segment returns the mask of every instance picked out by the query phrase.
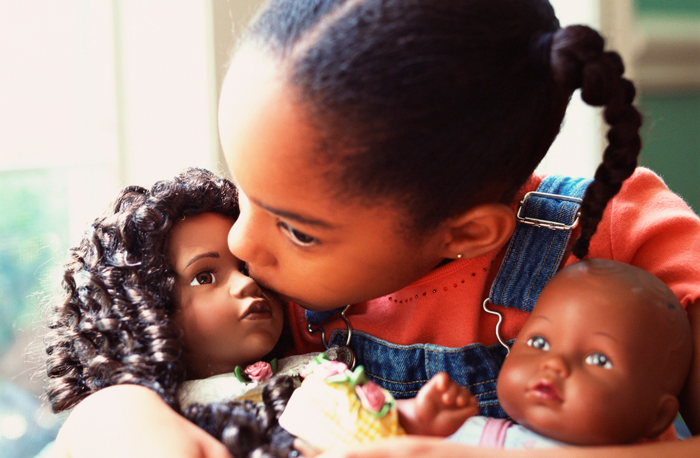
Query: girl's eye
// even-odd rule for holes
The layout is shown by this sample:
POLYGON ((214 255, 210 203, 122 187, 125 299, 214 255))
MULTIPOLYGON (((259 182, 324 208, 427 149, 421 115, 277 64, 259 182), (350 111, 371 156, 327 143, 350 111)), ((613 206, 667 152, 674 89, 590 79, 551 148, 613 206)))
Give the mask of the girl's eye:
POLYGON ((601 367, 607 369, 612 369, 613 367, 611 360, 605 355, 601 353, 592 353, 586 357, 585 362, 590 365, 601 367))
POLYGON ((549 342, 542 336, 537 335, 528 339, 527 344, 528 346, 544 351, 549 351, 550 347, 549 342))
POLYGON ((193 279, 190 284, 192 286, 198 286, 206 284, 211 284, 217 281, 215 276, 213 272, 208 271, 204 271, 197 274, 193 279))
POLYGON ((278 226, 283 230, 293 243, 303 247, 307 247, 315 245, 319 243, 318 239, 308 235, 295 229, 287 223, 279 221, 278 226))

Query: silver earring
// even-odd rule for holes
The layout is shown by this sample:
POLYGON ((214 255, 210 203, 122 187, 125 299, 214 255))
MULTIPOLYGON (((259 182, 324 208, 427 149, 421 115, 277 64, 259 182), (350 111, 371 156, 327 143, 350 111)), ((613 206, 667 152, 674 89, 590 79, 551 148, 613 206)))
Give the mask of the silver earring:
POLYGON ((459 253, 457 255, 457 259, 461 259, 463 258, 463 254, 459 253))

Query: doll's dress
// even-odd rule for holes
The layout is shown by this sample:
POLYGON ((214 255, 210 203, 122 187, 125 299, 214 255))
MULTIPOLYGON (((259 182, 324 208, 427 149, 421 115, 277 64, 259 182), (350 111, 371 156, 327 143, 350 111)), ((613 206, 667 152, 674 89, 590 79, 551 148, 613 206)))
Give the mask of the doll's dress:
POLYGON ((453 435, 449 436, 448 440, 468 445, 481 447, 511 449, 525 449, 550 448, 567 446, 567 444, 544 437, 520 425, 504 419, 489 418, 482 416, 475 416, 468 419, 453 435))
POLYGON ((367 379, 362 366, 358 366, 354 371, 350 371, 344 363, 329 360, 321 353, 302 374, 304 379, 300 387, 295 390, 279 420, 279 424, 290 433, 305 441, 314 448, 322 451, 339 450, 379 439, 406 434, 399 423, 395 399, 390 393, 367 379))
MULTIPOLYGON (((262 403, 262 391, 267 381, 241 381, 235 373, 231 372, 197 380, 185 381, 178 392, 178 398, 182 409, 193 403, 207 404, 213 402, 220 402, 234 400, 250 400, 257 403, 262 403)), ((277 372, 272 376, 287 375, 300 379, 301 371, 320 353, 311 353, 292 356, 283 358, 278 361, 277 372)))

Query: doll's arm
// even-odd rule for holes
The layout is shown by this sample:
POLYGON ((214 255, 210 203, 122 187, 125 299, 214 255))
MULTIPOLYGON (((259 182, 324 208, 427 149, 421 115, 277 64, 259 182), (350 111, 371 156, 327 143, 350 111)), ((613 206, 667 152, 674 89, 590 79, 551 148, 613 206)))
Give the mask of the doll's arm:
POLYGON ((54 454, 55 458, 110 457, 231 458, 225 447, 218 441, 173 411, 152 391, 144 387, 132 385, 119 385, 103 389, 91 395, 75 407, 61 429, 57 438, 54 454))
POLYGON ((469 418, 479 413, 477 400, 466 388, 459 385, 455 382, 445 373, 439 373, 430 379, 420 390, 415 398, 396 401, 401 425, 408 434, 445 437, 453 434, 469 418))

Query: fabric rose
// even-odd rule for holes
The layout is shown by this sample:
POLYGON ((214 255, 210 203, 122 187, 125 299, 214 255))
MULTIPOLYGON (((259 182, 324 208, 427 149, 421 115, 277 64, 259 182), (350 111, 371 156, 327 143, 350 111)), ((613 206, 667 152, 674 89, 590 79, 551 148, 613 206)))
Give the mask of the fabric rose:
POLYGON ((272 376, 273 372, 270 364, 264 361, 260 361, 248 366, 247 366, 244 372, 252 381, 266 381, 272 376))
POLYGON ((367 383, 361 386, 359 385, 355 386, 355 390, 360 400, 363 407, 370 412, 380 412, 385 404, 386 400, 385 394, 380 387, 371 381, 368 381, 367 383))

